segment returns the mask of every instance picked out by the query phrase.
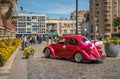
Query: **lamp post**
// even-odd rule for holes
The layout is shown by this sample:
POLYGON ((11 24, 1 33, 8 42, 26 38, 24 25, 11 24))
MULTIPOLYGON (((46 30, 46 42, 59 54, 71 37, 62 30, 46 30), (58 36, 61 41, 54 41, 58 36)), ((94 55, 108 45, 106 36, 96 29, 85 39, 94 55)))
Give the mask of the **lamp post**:
POLYGON ((94 23, 95 21, 94 28, 94 39, 96 39, 96 24, 97 18, 95 18, 94 23))
POLYGON ((76 0, 76 35, 78 35, 78 0, 76 0))

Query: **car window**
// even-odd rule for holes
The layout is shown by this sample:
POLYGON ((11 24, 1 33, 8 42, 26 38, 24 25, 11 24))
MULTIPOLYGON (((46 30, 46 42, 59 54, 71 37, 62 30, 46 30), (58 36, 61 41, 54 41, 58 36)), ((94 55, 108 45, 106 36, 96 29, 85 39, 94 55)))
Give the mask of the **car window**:
POLYGON ((66 44, 66 39, 65 38, 61 38, 58 40, 58 44, 66 44))
POLYGON ((76 40, 72 38, 70 38, 68 42, 70 45, 78 45, 78 44, 77 40, 76 40))
POLYGON ((90 41, 88 39, 84 38, 82 38, 82 41, 85 43, 89 43, 90 41))

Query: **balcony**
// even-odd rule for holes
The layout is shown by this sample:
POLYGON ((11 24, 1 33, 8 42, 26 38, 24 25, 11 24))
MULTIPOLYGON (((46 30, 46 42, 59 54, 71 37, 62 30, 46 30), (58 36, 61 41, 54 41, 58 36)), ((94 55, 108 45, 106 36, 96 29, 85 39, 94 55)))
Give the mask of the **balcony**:
POLYGON ((36 27, 37 28, 39 26, 35 25, 33 25, 31 26, 35 28, 36 27))
POLYGON ((45 21, 45 19, 38 19, 38 21, 45 21))
POLYGON ((27 34, 31 34, 33 32, 27 31, 27 34))
POLYGON ((22 19, 18 18, 18 21, 26 21, 26 19, 22 19))
POLYGON ((27 19, 27 21, 31 21, 31 19, 27 19))

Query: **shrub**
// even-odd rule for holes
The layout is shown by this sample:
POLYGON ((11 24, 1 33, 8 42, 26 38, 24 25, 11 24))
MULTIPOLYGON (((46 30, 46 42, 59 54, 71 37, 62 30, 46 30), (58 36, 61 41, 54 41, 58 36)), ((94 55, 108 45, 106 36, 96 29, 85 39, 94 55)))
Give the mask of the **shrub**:
POLYGON ((35 50, 36 49, 31 47, 30 50, 31 54, 34 54, 35 50))
POLYGON ((30 50, 29 49, 31 48, 28 47, 24 48, 23 52, 24 50, 23 54, 27 59, 30 53, 30 50))
POLYGON ((35 48, 30 47, 26 47, 25 49, 24 47, 23 54, 26 58, 30 58, 29 57, 30 54, 34 54, 35 50, 35 48))
POLYGON ((15 50, 18 46, 20 43, 22 41, 16 38, 12 38, 14 39, 4 39, 0 40, 0 56, 2 57, 3 61, 3 63, 7 63, 5 62, 8 60, 11 55, 15 50))
POLYGON ((120 38, 119 38, 115 36, 111 38, 108 38, 104 39, 103 43, 106 44, 120 44, 120 38))

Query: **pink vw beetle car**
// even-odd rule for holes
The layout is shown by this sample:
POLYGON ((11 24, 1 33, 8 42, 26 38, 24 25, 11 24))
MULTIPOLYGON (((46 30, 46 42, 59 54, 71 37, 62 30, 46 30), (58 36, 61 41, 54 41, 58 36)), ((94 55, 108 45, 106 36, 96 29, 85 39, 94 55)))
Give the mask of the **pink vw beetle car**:
POLYGON ((94 42, 89 41, 86 37, 78 35, 71 35, 67 36, 64 36, 60 37, 58 41, 55 43, 49 45, 44 48, 43 53, 44 53, 46 58, 54 57, 61 58, 69 58, 73 59, 77 62, 83 62, 84 60, 97 61, 103 61, 103 57, 104 57, 102 53, 101 48, 102 43, 96 40, 92 41, 94 42))

